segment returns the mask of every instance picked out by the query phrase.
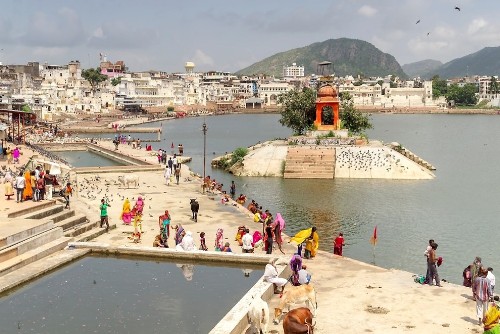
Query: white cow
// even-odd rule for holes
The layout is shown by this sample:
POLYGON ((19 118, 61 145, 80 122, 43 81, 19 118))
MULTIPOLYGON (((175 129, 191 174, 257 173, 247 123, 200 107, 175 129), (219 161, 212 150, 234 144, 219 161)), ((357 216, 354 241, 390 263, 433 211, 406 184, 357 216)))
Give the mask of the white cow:
POLYGON ((249 324, 257 329, 257 333, 263 334, 267 334, 267 329, 269 322, 269 308, 267 303, 259 297, 256 297, 251 304, 247 316, 249 324))
POLYGON ((138 175, 123 175, 125 176, 120 176, 118 177, 118 181, 125 187, 130 188, 130 185, 133 184, 135 188, 138 188, 140 183, 138 175))

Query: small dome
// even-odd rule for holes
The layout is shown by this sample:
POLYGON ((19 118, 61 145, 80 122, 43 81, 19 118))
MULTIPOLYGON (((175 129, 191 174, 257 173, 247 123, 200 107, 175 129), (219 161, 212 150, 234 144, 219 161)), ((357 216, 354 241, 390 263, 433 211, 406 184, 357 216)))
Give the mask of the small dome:
POLYGON ((321 87, 320 87, 317 94, 318 97, 337 97, 337 93, 336 88, 330 85, 326 85, 321 87))
POLYGON ((196 65, 192 62, 186 62, 185 65, 185 67, 190 68, 194 68, 195 66, 196 65))

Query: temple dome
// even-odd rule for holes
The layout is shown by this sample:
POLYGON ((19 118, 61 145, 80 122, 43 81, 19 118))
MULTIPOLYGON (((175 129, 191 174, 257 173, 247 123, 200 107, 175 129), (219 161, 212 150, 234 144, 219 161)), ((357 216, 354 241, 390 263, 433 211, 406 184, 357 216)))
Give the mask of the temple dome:
POLYGON ((322 97, 337 97, 337 92, 335 88, 331 85, 327 85, 320 87, 318 91, 317 96, 321 98, 322 97))

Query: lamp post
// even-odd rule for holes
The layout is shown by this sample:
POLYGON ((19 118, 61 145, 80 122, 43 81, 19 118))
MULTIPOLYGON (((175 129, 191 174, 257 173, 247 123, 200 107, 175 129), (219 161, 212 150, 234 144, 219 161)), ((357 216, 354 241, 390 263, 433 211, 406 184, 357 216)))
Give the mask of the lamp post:
POLYGON ((203 194, 205 191, 205 186, 206 168, 206 140, 207 128, 208 130, 205 120, 202 126, 203 138, 204 138, 203 143, 203 194))

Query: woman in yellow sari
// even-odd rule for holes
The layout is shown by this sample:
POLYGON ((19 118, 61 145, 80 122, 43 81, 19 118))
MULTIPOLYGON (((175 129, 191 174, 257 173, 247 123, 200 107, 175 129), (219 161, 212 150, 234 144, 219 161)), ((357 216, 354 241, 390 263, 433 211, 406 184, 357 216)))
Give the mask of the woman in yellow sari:
POLYGON ((33 198, 33 190, 31 186, 31 172, 28 170, 26 170, 24 174, 25 182, 25 187, 23 193, 23 200, 25 200, 25 201, 33 198))
POLYGON ((123 223, 127 225, 130 225, 132 216, 130 202, 128 198, 126 198, 123 204, 122 211, 120 217, 121 220, 122 218, 123 223))
POLYGON ((302 256, 302 248, 304 243, 306 244, 306 248, 304 254, 305 258, 315 257, 317 253, 319 246, 319 236, 317 232, 317 228, 314 226, 311 228, 300 231, 293 237, 289 240, 295 242, 298 246, 297 253, 302 256))

